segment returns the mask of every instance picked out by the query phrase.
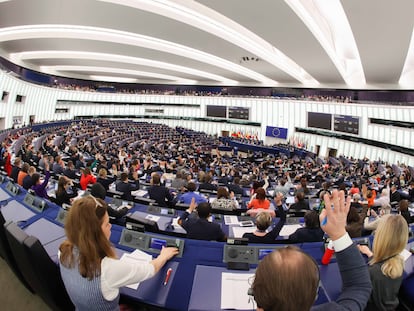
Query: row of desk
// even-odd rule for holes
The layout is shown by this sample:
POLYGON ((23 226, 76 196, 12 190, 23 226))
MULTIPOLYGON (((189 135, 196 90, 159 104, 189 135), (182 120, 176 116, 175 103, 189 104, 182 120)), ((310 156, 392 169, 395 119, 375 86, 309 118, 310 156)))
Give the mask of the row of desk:
MULTIPOLYGON (((141 302, 168 310, 222 310, 222 295, 226 292, 224 287, 228 280, 225 276, 229 273, 234 277, 241 277, 241 290, 236 292, 236 300, 244 303, 239 307, 252 310, 252 304, 248 303, 249 297, 244 289, 250 287, 245 278, 252 276, 259 260, 259 254, 264 254, 281 245, 226 245, 226 243, 194 240, 168 235, 168 223, 181 211, 175 211, 174 215, 160 215, 165 212, 158 211, 160 219, 165 216, 163 222, 167 232, 153 233, 144 233, 131 231, 122 226, 116 225, 112 226, 111 240, 120 256, 124 253, 131 253, 134 249, 133 244, 127 241, 126 235, 147 237, 149 239, 155 239, 173 241, 180 247, 180 255, 174 258, 152 279, 142 282, 137 289, 125 287, 121 289, 121 294, 129 300, 141 302), (249 271, 227 270, 227 261, 247 262, 249 271), (172 271, 168 284, 164 285, 166 273, 171 267, 172 271)), ((57 263, 57 252, 59 246, 65 238, 64 228, 57 218, 62 208, 50 202, 40 210, 38 206, 29 206, 26 192, 21 187, 16 195, 6 190, 8 181, 4 181, 0 186, 0 200, 2 204, 1 211, 6 221, 14 221, 28 234, 37 237, 51 258, 57 263)), ((341 289, 341 282, 337 264, 334 259, 330 265, 320 266, 321 276, 321 284, 317 304, 337 299, 341 289)), ((324 251, 323 242, 317 243, 306 243, 298 245, 302 250, 314 257, 319 264, 324 251)), ((148 216, 148 206, 135 204, 130 213, 139 213, 143 217, 148 216)), ((412 274, 414 262, 412 255, 405 263, 405 272, 407 276, 412 274)), ((149 242, 141 248, 147 252, 156 256, 159 251, 149 242)), ((412 247, 410 242, 406 249, 412 247)), ((230 298, 226 296, 227 304, 230 298)))

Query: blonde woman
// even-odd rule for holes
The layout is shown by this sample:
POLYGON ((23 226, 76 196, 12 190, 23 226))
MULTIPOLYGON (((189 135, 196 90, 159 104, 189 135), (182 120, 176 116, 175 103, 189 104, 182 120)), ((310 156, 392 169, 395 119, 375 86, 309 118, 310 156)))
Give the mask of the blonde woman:
POLYGON ((372 291, 366 310, 394 310, 399 306, 398 293, 403 277, 404 261, 400 254, 407 245, 408 237, 408 227, 404 218, 400 215, 390 215, 383 216, 376 231, 373 246, 373 252, 366 246, 359 246, 360 252, 370 257, 369 265, 369 269, 372 285, 372 291))

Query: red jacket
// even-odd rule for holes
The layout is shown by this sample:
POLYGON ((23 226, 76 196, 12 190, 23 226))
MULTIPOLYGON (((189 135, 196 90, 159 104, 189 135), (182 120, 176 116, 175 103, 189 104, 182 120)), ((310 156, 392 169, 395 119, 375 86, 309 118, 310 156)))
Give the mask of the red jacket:
POLYGON ((80 180, 80 186, 82 190, 86 190, 88 184, 94 184, 96 182, 96 178, 92 175, 88 175, 82 174, 80 180))

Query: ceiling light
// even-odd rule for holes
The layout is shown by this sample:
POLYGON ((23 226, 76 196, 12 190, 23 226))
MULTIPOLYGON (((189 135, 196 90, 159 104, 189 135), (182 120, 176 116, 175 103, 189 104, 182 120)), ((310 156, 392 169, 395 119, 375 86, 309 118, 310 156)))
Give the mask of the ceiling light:
POLYGON ((23 66, 25 60, 36 59, 78 59, 93 60, 106 61, 110 62, 132 64, 150 67, 159 68, 166 70, 174 71, 201 77, 205 80, 211 80, 218 81, 224 85, 237 85, 238 81, 231 80, 224 77, 199 70, 191 68, 153 60, 128 56, 115 54, 101 53, 82 51, 56 51, 29 51, 17 53, 13 53, 9 55, 10 61, 23 66))
POLYGON ((7 27, 0 29, 0 41, 9 41, 26 39, 47 38, 61 38, 80 39, 109 42, 128 45, 137 46, 169 53, 188 58, 222 68, 257 81, 266 85, 273 86, 278 83, 254 71, 211 54, 169 41, 128 32, 105 28, 77 25, 27 25, 22 26, 7 27))
POLYGON ((139 79, 131 78, 120 77, 108 76, 95 75, 91 75, 88 77, 92 80, 102 81, 106 82, 110 82, 129 83, 137 83, 139 79))
POLYGON ((180 77, 162 74, 157 73, 140 71, 127 69, 108 67, 82 66, 76 66, 66 65, 64 66, 40 66, 41 71, 54 75, 60 75, 59 71, 60 72, 65 71, 74 72, 72 71, 89 72, 95 72, 112 73, 128 75, 135 76, 141 76, 172 81, 173 83, 182 84, 195 84, 196 80, 184 79, 180 77))
POLYGON ((234 45, 238 46, 262 59, 272 65, 282 70, 299 81, 308 86, 315 86, 320 83, 312 77, 301 67, 275 47, 257 35, 246 28, 227 17, 195 1, 183 1, 181 5, 178 1, 162 0, 98 0, 118 5, 122 5, 164 16, 189 25, 211 34, 229 42, 234 45))
POLYGON ((341 4, 339 0, 315 0, 311 1, 307 0, 284 0, 301 19, 313 34, 327 53, 335 65, 345 82, 352 87, 363 87, 366 83, 365 77, 358 49, 348 20, 341 4))
POLYGON ((401 75, 399 81, 399 83, 402 87, 407 88, 413 88, 414 86, 414 27, 413 30, 407 54, 401 75))

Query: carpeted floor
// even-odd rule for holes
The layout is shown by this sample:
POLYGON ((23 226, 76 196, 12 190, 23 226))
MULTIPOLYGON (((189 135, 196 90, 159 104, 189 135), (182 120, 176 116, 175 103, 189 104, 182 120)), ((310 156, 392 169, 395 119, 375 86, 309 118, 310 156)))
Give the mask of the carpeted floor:
POLYGON ((47 311, 51 310, 39 297, 33 294, 24 287, 19 280, 10 269, 6 262, 0 257, 0 310, 5 311, 47 311))

